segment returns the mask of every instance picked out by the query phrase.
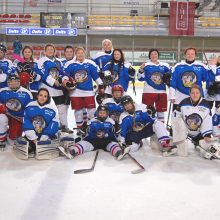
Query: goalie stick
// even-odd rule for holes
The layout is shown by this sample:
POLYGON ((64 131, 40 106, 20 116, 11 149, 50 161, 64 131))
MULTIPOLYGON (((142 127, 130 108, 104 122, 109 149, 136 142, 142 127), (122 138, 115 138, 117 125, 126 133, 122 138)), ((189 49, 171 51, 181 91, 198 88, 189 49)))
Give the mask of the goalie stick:
POLYGON ((141 168, 131 171, 132 174, 137 174, 145 171, 145 168, 132 156, 128 153, 127 155, 141 168))
POLYGON ((97 150, 95 156, 95 157, 93 161, 92 167, 87 169, 82 169, 76 170, 75 169, 74 174, 81 174, 91 172, 94 170, 97 159, 99 152, 99 150, 97 150))
MULTIPOLYGON (((194 144, 206 152, 210 154, 213 158, 213 159, 217 159, 220 160, 220 157, 216 156, 215 154, 210 151, 209 151, 203 147, 197 142, 193 140, 188 136, 187 139, 188 139, 194 144)), ((216 140, 218 138, 213 138, 213 140, 216 140)))

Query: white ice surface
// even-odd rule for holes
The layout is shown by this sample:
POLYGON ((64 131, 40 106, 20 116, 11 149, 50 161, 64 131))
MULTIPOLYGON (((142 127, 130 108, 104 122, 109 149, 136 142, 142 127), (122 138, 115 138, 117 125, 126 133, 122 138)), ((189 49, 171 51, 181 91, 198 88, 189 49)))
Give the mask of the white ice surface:
MULTIPOLYGON (((191 145, 189 145, 189 150, 190 154, 187 158, 179 157, 162 157, 160 153, 150 149, 148 140, 145 140, 143 148, 137 152, 132 154, 146 169, 146 172, 134 175, 130 172, 138 168, 128 157, 121 161, 116 161, 108 152, 100 151, 94 171, 86 174, 73 174, 74 169, 90 168, 95 152, 87 153, 71 160, 66 159, 61 157, 50 161, 39 161, 32 159, 25 161, 17 159, 9 148, 4 152, 0 152, 0 220, 187 220, 220 220, 220 161, 215 160, 211 161, 200 158, 191 145)), ((137 100, 141 99, 139 94, 137 100)))

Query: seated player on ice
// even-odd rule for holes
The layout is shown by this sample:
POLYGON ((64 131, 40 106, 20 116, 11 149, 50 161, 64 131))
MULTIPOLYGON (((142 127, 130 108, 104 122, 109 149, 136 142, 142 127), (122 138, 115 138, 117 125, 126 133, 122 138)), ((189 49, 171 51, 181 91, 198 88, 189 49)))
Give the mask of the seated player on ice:
POLYGON ((142 139, 153 136, 156 133, 157 138, 160 143, 162 151, 166 151, 170 150, 174 151, 175 149, 172 148, 169 143, 169 138, 168 134, 164 125, 161 121, 156 120, 148 114, 149 110, 146 105, 142 104, 141 105, 137 105, 130 96, 127 95, 122 97, 121 102, 124 108, 124 112, 120 116, 119 122, 121 130, 120 131, 120 137, 119 137, 121 145, 126 148, 130 148, 131 151, 137 151, 140 147, 142 139))
MULTIPOLYGON (((186 98, 180 102, 176 109, 173 113, 172 120, 173 138, 173 142, 177 147, 177 154, 180 156, 187 156, 188 152, 187 145, 187 135, 192 140, 195 145, 200 145, 204 148, 208 150, 211 141, 212 129, 212 117, 211 112, 208 101, 202 98, 202 93, 201 89, 197 84, 193 84, 190 89, 190 97, 186 98)), ((199 149, 201 153, 200 156, 205 156, 206 152, 200 148, 199 149)))
POLYGON ((5 142, 7 138, 7 129, 8 131, 8 139, 9 143, 13 145, 13 140, 21 136, 22 132, 22 124, 25 106, 26 107, 31 100, 32 102, 32 96, 31 92, 24 88, 20 86, 20 80, 18 75, 16 74, 12 74, 14 75, 9 75, 7 80, 8 86, 9 87, 2 88, 0 91, 0 145, 5 148, 5 142), (9 131, 8 129, 9 126, 9 131))
MULTIPOLYGON (((37 100, 29 103, 24 112, 23 130, 25 134, 25 138, 20 138, 17 142, 17 148, 26 146, 25 149, 28 157, 28 153, 39 153, 43 154, 43 152, 40 152, 40 148, 42 148, 42 145, 49 145, 44 147, 44 151, 50 152, 55 151, 59 156, 58 150, 58 146, 50 145, 50 141, 57 138, 57 134, 59 129, 58 111, 53 102, 51 105, 51 100, 49 92, 46 88, 41 88, 38 92, 37 96, 37 100)), ((46 159, 48 158, 43 158, 46 159)))
POLYGON ((103 105, 100 105, 97 109, 97 117, 94 118, 90 120, 88 126, 87 133, 84 139, 74 144, 66 149, 62 147, 59 147, 62 153, 63 153, 70 159, 77 155, 83 154, 83 153, 91 151, 98 149, 102 149, 109 152, 119 160, 123 158, 123 157, 127 152, 125 151, 123 152, 116 139, 114 131, 114 121, 110 118, 109 117, 109 112, 107 106, 103 105))
POLYGON ((124 109, 121 103, 121 99, 124 93, 124 90, 122 86, 120 85, 114 85, 112 88, 112 98, 108 98, 103 100, 102 104, 107 106, 109 111, 109 117, 113 119, 115 123, 115 132, 117 133, 119 130, 119 118, 122 112, 124 112, 124 109))

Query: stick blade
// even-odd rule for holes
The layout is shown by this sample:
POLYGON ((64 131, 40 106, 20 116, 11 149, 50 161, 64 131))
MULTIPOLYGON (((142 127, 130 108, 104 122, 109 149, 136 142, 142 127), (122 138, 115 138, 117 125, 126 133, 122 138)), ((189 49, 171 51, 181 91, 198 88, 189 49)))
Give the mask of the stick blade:
POLYGON ((86 173, 91 172, 94 170, 92 169, 79 169, 81 170, 76 170, 75 169, 74 174, 82 174, 86 173))
POLYGON ((139 169, 138 169, 131 171, 132 174, 136 174, 141 173, 145 171, 145 169, 141 168, 139 169))

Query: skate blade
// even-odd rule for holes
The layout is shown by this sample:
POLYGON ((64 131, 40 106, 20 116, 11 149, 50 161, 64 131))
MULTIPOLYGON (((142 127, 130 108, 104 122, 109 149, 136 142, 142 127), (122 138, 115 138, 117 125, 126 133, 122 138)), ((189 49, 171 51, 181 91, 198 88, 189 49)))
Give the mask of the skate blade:
POLYGON ((131 171, 132 174, 136 174, 141 173, 145 171, 145 169, 141 169, 143 168, 131 171))

